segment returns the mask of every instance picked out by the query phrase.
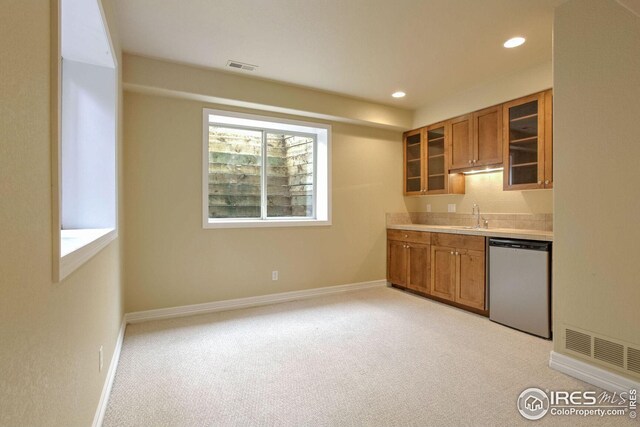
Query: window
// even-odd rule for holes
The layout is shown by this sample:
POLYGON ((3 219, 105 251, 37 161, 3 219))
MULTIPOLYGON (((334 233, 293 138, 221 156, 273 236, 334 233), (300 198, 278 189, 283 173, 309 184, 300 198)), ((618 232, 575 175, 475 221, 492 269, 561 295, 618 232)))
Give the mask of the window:
POLYGON ((329 168, 330 126, 326 125, 205 109, 203 132, 203 216, 204 228, 225 227, 286 226, 305 225, 330 225, 329 204, 329 168))
POLYGON ((117 107, 118 93, 117 66, 103 12, 99 3, 75 0, 63 0, 61 4, 60 23, 61 38, 60 51, 54 53, 61 57, 58 80, 60 94, 58 119, 59 139, 54 138, 53 183, 57 196, 54 200, 55 221, 58 226, 55 234, 54 279, 60 280, 67 276, 117 237, 117 107))

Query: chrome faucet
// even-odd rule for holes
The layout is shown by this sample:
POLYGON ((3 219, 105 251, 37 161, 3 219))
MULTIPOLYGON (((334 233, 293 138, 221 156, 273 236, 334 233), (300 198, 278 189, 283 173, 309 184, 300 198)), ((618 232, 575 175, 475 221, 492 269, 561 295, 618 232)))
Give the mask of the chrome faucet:
POLYGON ((480 228, 480 208, 478 204, 474 203, 473 206, 472 211, 472 215, 476 215, 476 223, 475 228, 480 228))

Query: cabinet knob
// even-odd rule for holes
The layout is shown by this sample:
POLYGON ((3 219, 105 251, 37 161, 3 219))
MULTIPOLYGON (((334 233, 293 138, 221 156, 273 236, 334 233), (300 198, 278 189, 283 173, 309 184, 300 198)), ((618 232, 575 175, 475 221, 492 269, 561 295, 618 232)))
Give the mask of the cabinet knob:
POLYGON ((551 182, 549 180, 545 180, 545 185, 547 185, 551 182))
POLYGON ((538 181, 538 184, 539 186, 542 185, 542 181, 538 181))
POLYGON ((406 234, 403 236, 406 238, 408 238, 408 235, 406 234))
POLYGON ((475 158, 473 161, 473 163, 474 165, 477 161, 475 158))
POLYGON ((449 253, 452 255, 454 255, 454 252, 452 251, 449 253))
POLYGON ((469 160, 468 163, 471 164, 472 164, 472 160, 469 160))

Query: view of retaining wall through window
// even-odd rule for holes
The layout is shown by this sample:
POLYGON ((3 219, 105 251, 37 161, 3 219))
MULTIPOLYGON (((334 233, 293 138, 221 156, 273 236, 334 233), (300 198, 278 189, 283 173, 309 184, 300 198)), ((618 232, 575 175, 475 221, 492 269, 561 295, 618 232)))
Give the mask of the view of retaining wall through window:
POLYGON ((263 170, 266 166, 266 217, 313 217, 313 161, 314 137, 259 130, 240 129, 209 125, 209 218, 261 218, 264 214, 262 207, 263 170), (261 158, 266 151, 266 162, 261 158), (265 142, 266 149, 262 150, 265 142))

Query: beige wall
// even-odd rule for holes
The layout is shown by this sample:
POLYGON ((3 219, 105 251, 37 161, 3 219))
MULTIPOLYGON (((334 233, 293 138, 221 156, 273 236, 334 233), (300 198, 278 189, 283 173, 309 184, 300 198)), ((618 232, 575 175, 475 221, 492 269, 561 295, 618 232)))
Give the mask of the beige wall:
POLYGON ((125 96, 125 163, 127 235, 125 241, 126 277, 126 311, 136 311, 374 280, 385 279, 385 211, 405 211, 401 190, 402 158, 401 133, 332 122, 332 183, 333 225, 320 227, 233 229, 202 229, 201 206, 202 108, 210 105, 195 101, 128 92, 125 96), (280 281, 271 281, 271 270, 279 270, 280 281))
MULTIPOLYGON (((554 262, 554 297, 555 335, 560 336, 563 325, 569 325, 640 346, 640 266, 638 256, 640 199, 637 193, 638 172, 637 161, 640 156, 640 131, 638 127, 640 106, 640 19, 613 1, 590 0, 578 1, 573 0, 557 8, 554 27, 555 135, 554 166, 555 173, 554 262)), ((556 340, 554 350, 564 352, 563 341, 556 340)))
POLYGON ((114 242, 61 283, 52 283, 51 176, 51 151, 49 102, 50 80, 50 8, 48 0, 28 1, 4 1, 0 22, 0 86, 0 298, 0 425, 5 426, 87 426, 92 422, 116 340, 122 316, 119 240, 114 242), (98 373, 98 348, 104 345, 105 365, 102 373, 98 373))
POLYGON ((553 213, 552 190, 510 191, 503 191, 503 171, 490 173, 465 176, 465 195, 442 195, 406 197, 406 204, 409 211, 414 212, 426 212, 429 204, 432 212, 448 212, 448 204, 456 204, 456 213, 471 213, 473 204, 477 203, 480 207, 482 213, 553 213))

